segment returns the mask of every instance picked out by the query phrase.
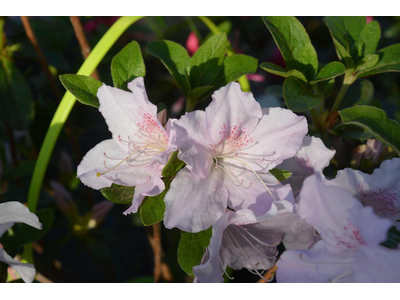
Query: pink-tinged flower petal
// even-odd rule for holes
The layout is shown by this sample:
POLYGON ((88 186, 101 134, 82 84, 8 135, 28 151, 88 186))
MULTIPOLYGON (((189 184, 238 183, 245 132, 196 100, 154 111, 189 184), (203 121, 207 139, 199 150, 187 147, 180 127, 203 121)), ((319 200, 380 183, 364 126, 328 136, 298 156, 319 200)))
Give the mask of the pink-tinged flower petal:
POLYGON ((176 178, 172 181, 171 186, 164 199, 166 207, 164 221, 165 227, 169 229, 176 227, 182 230, 195 233, 206 229, 214 225, 223 214, 227 206, 228 193, 226 188, 222 186, 223 175, 219 169, 211 169, 209 176, 205 179, 194 176, 187 167, 178 172, 176 178))
POLYGON ((187 164, 193 175, 198 177, 205 178, 208 176, 213 162, 211 154, 212 143, 208 136, 206 125, 205 111, 195 111, 193 112, 187 113, 178 120, 174 121, 172 125, 174 129, 176 137, 176 145, 180 151, 178 157, 187 164))
POLYGON ((253 140, 257 143, 255 146, 251 147, 245 151, 247 154, 254 155, 264 155, 264 159, 269 162, 268 171, 281 163, 285 159, 293 157, 300 148, 304 137, 308 130, 306 118, 302 116, 298 116, 289 110, 280 108, 263 108, 263 116, 254 131, 252 135, 253 140))
POLYGON ((257 74, 246 74, 247 78, 251 81, 258 82, 263 82, 265 81, 265 77, 263 75, 257 74))
POLYGON ((100 104, 99 110, 102 114, 112 134, 115 141, 121 148, 127 152, 137 151, 141 149, 157 149, 162 150, 168 142, 168 137, 166 131, 157 119, 157 107, 148 100, 142 77, 139 77, 128 84, 128 88, 133 92, 131 93, 115 88, 104 85, 99 89, 97 94, 100 104))
POLYGON ((362 204, 353 197, 344 189, 333 186, 327 186, 322 180, 321 175, 318 173, 309 177, 305 180, 300 194, 299 207, 299 215, 315 228, 322 238, 326 245, 332 253, 340 253, 352 251, 356 251, 361 245, 371 244, 384 240, 386 236, 386 232, 390 226, 390 221, 376 217, 369 208, 364 208, 362 204))
POLYGON ((228 218, 233 212, 228 211, 214 224, 212 231, 212 235, 209 246, 207 248, 205 256, 204 256, 200 265, 193 267, 193 272, 196 277, 194 282, 207 283, 221 283, 224 281, 222 275, 224 273, 226 266, 221 266, 220 254, 220 250, 224 231, 228 225, 228 218))
POLYGON ((131 167, 124 163, 114 169, 110 170, 125 159, 128 155, 122 148, 118 146, 114 140, 105 140, 94 147, 85 155, 78 167, 77 175, 84 184, 94 189, 100 189, 106 187, 110 187, 112 183, 127 186, 133 186, 144 183, 150 180, 153 174, 153 172, 145 168, 131 167), (106 173, 103 175, 99 176, 99 174, 106 173))
POLYGON ((374 171, 372 175, 366 174, 360 171, 353 170, 348 168, 340 171, 335 179, 327 181, 327 184, 344 188, 351 194, 366 206, 371 206, 377 215, 388 218, 392 221, 393 225, 400 229, 400 222, 398 221, 400 218, 400 158, 394 158, 393 159, 384 161, 379 168, 374 171))
POLYGON ((212 96, 213 100, 206 109, 206 114, 207 128, 210 138, 216 147, 221 141, 225 141, 224 146, 227 147, 230 140, 232 144, 230 147, 232 150, 242 148, 241 144, 245 143, 247 138, 253 131, 262 115, 260 104, 254 99, 252 93, 243 93, 240 86, 237 82, 232 82, 216 91, 212 96))
POLYGON ((199 47, 199 40, 194 32, 191 32, 188 37, 188 38, 186 42, 186 49, 187 49, 190 56, 191 56, 196 52, 199 47))
POLYGON ((373 16, 366 16, 366 20, 367 24, 373 21, 374 20, 373 16))
POLYGON ((344 255, 331 254, 325 251, 323 242, 321 241, 314 245, 313 249, 307 250, 295 250, 285 251, 277 262, 278 269, 276 275, 277 283, 324 283, 340 281, 341 282, 354 282, 354 277, 351 271, 351 263, 354 259, 350 256, 344 255))
POLYGON ((153 177, 152 180, 151 180, 147 182, 136 186, 133 199, 132 204, 130 208, 124 212, 124 216, 125 215, 132 213, 136 213, 145 196, 154 196, 158 195, 165 189, 165 185, 163 181, 158 177, 153 177))
POLYGON ((19 273, 24 282, 29 283, 33 282, 36 272, 36 271, 33 264, 26 263, 22 263, 14 259, 9 255, 2 249, 0 247, 0 262, 3 262, 7 264, 19 273))
POLYGON ((323 173, 323 169, 329 165, 330 161, 334 156, 336 151, 333 151, 326 148, 321 139, 315 137, 305 136, 302 143, 300 150, 298 150, 295 156, 282 162, 277 168, 290 171, 293 175, 283 182, 290 184, 292 187, 295 197, 297 197, 300 191, 305 178, 317 172, 323 173))
POLYGON ((22 204, 13 200, 12 202, 8 202, 0 204, 0 237, 10 228, 16 223, 24 223, 28 225, 38 229, 42 229, 42 225, 39 221, 38 217, 34 214, 29 211, 29 209, 22 204))
POLYGON ((355 259, 353 265, 354 275, 356 282, 367 283, 400 283, 400 250, 394 250, 379 246, 374 247, 361 247, 355 256, 355 259))
POLYGON ((300 218, 297 212, 294 214, 287 214, 287 223, 290 224, 289 228, 285 232, 282 242, 287 250, 304 249, 308 249, 319 239, 315 233, 314 227, 306 222, 305 220, 300 218))

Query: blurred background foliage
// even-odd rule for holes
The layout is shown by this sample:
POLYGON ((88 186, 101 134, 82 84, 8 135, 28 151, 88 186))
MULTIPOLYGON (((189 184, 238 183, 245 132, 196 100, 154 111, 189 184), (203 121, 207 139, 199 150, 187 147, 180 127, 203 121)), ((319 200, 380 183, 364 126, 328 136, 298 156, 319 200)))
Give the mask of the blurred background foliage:
MULTIPOLYGON (((141 223, 138 214, 126 216, 121 215, 128 205, 116 205, 105 200, 101 193, 87 188, 76 178, 76 169, 83 156, 95 145, 111 136, 102 116, 96 109, 77 103, 74 108, 58 140, 49 165, 39 199, 38 213, 42 214, 41 220, 48 228, 48 233, 34 243, 34 257, 39 281, 70 282, 153 282, 153 254, 148 238, 152 234, 141 223)), ((30 17, 30 24, 50 69, 51 76, 55 82, 53 86, 44 72, 39 58, 27 35, 20 17, 1 18, 0 27, 4 26, 0 59, 0 202, 11 201, 26 202, 33 169, 46 132, 62 95, 65 91, 58 79, 59 75, 76 72, 84 61, 80 47, 69 17, 30 17)), ((134 39, 141 47, 146 67, 145 81, 149 99, 156 104, 163 103, 168 109, 168 117, 178 117, 185 111, 185 99, 171 76, 160 60, 148 53, 145 48, 150 41, 164 39, 173 41, 185 46, 191 55, 211 35, 209 30, 197 17, 146 17, 136 23, 127 30, 104 58, 97 69, 99 80, 112 86, 110 67, 112 58, 126 45, 134 39)), ((212 17, 220 30, 227 33, 232 48, 235 53, 253 56, 259 63, 267 61, 285 68, 285 63, 272 37, 260 17, 212 17)), ((352 139, 340 136, 323 138, 327 146, 337 150, 337 154, 326 174, 333 177, 338 169, 350 166, 369 173, 387 156, 387 149, 375 140, 352 139)), ((400 121, 400 73, 385 73, 368 78, 374 86, 363 86, 364 97, 372 97, 371 105, 384 109, 390 118, 400 121)), ((248 76, 253 94, 263 107, 272 106, 285 106, 282 96, 282 86, 284 78, 270 74, 258 68, 256 73, 248 76)), ((324 63, 338 60, 329 31, 322 17, 299 17, 300 21, 305 27, 318 54, 319 60, 324 63)), ((168 271, 162 281, 187 282, 193 281, 177 264, 176 252, 180 237, 179 230, 162 230, 162 244, 168 271)), ((82 26, 89 44, 92 49, 118 17, 81 17, 82 26)), ((378 21, 383 32, 378 49, 400 42, 400 17, 368 17, 378 21)), ((255 282, 259 278, 247 272, 235 272, 233 282, 255 282)), ((0 241, 4 246, 14 242, 9 231, 0 241)), ((13 256, 21 252, 21 240, 9 253, 13 256)), ((342 80, 337 80, 331 98, 336 97, 342 80)), ((210 101, 205 101, 196 107, 202 110, 210 101)), ((10 273, 9 280, 16 279, 10 273)), ((16 226, 15 231, 24 229, 16 226)), ((351 90, 347 97, 351 100, 351 90)), ((362 96, 354 94, 354 99, 362 96)))

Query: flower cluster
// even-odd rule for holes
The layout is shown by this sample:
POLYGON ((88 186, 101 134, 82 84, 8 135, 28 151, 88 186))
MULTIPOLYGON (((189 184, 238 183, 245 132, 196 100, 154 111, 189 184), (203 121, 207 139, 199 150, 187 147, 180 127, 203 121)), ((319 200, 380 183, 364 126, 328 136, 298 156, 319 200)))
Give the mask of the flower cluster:
POLYGON ((393 225, 399 228, 400 208, 400 159, 387 160, 372 176, 348 169, 342 170, 334 180, 328 180, 322 173, 336 153, 326 148, 319 138, 306 136, 308 129, 306 118, 283 108, 261 108, 251 93, 242 92, 239 84, 233 82, 213 93, 211 104, 205 109, 187 113, 179 119, 170 119, 164 126, 157 117, 157 108, 147 98, 143 78, 138 77, 127 86, 133 93, 103 85, 98 91, 101 112, 112 134, 112 139, 101 142, 86 154, 78 168, 78 176, 84 184, 95 189, 109 187, 113 184, 136 187, 132 205, 124 214, 135 213, 146 196, 156 196, 166 189, 161 172, 173 153, 178 150, 178 158, 186 164, 171 182, 164 198, 165 206, 164 224, 166 228, 178 228, 186 232, 196 233, 212 227, 212 237, 200 265, 193 268, 196 282, 222 282, 226 268, 245 269, 260 276, 277 263, 278 268, 277 282, 313 281, 317 282, 358 281, 400 281, 400 267, 390 262, 400 263, 400 252, 379 246, 385 240, 387 230, 393 225), (271 172, 275 168, 291 171, 292 175, 281 184, 271 172), (287 249, 277 262, 277 246, 282 242, 287 249), (381 277, 383 269, 387 277, 381 277))

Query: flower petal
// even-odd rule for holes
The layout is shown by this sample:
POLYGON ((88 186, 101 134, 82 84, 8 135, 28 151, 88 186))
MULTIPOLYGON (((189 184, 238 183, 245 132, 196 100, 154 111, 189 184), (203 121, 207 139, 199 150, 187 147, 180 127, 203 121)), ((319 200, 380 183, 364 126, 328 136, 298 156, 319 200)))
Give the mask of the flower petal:
POLYGON ((304 137, 308 130, 307 122, 304 116, 298 116, 289 110, 280 108, 265 108, 261 119, 254 131, 252 137, 256 144, 252 147, 245 150, 245 152, 251 155, 265 155, 265 160, 269 161, 269 164, 267 168, 269 170, 280 164, 284 160, 294 156, 301 146, 304 137))
POLYGON ((194 175, 202 178, 206 178, 210 171, 211 166, 213 162, 211 155, 211 149, 212 143, 208 136, 206 125, 205 112, 203 111, 196 111, 194 112, 187 113, 178 120, 174 121, 172 125, 175 131, 176 139, 175 143, 180 151, 178 157, 187 164, 188 167, 194 175))
POLYGON ((38 229, 42 229, 42 225, 39 221, 38 217, 33 213, 30 212, 29 209, 19 202, 13 201, 12 202, 8 202, 0 204, 0 237, 10 228, 16 223, 24 223, 28 225, 38 229))
POLYGON ((277 168, 286 170, 291 172, 293 176, 291 176, 283 182, 290 184, 292 187, 295 197, 297 197, 300 191, 305 178, 317 172, 322 173, 323 169, 329 165, 330 161, 335 156, 335 151, 329 150, 323 143, 321 139, 315 137, 305 136, 303 140, 302 145, 294 157, 284 160, 277 168))
POLYGON ((375 213, 380 216, 389 218, 396 227, 400 230, 400 200, 400 158, 392 158, 394 159, 384 161, 379 168, 374 171, 372 175, 366 174, 360 171, 353 170, 349 168, 339 171, 337 176, 335 179, 327 181, 327 184, 337 186, 344 188, 365 205, 373 207, 375 213))
POLYGON ((154 196, 158 195, 165 189, 165 185, 163 181, 158 177, 153 177, 152 179, 145 183, 136 186, 133 199, 132 204, 129 209, 124 212, 124 215, 127 215, 131 213, 136 213, 145 196, 154 196))
POLYGON ((369 283, 400 283, 400 251, 389 249, 379 246, 374 247, 361 247, 355 256, 355 260, 353 264, 354 275, 356 282, 369 283))
POLYGON ((193 267, 193 273, 196 275, 195 282, 210 283, 221 283, 224 281, 222 275, 226 267, 221 265, 220 258, 220 249, 222 241, 223 233, 225 229, 228 225, 228 217, 232 214, 228 211, 222 215, 222 217, 214 224, 212 231, 212 236, 204 258, 202 264, 197 266, 193 267))
POLYGON ((213 100, 206 109, 206 116, 208 133, 214 145, 218 145, 221 141, 226 139, 232 135, 240 135, 241 132, 252 133, 262 115, 261 108, 259 104, 253 97, 252 93, 248 93, 242 92, 240 85, 234 81, 225 86, 214 92, 212 96, 213 100))
POLYGON ((2 249, 0 247, 0 261, 5 263, 7 264, 19 273, 24 282, 29 283, 33 282, 36 272, 34 265, 27 263, 22 263, 16 260, 15 260, 2 249))
POLYGON ((105 140, 94 147, 85 155, 78 167, 77 175, 84 184, 94 189, 100 189, 106 187, 110 187, 112 183, 127 186, 134 186, 148 181, 152 177, 154 172, 144 167, 131 167, 124 161, 128 154, 113 140, 105 140), (109 169, 122 162, 121 165, 112 170, 109 169), (103 173, 108 172, 103 175, 97 176, 98 173, 103 173))
POLYGON ((128 84, 128 88, 132 91, 132 93, 104 85, 98 90, 97 94, 100 104, 99 110, 102 114, 110 130, 117 145, 126 151, 132 150, 134 146, 139 147, 144 144, 167 144, 168 138, 165 130, 157 118, 157 107, 148 100, 142 77, 138 77, 128 84))
POLYGON ((169 229, 176 227, 185 231, 195 233, 207 229, 215 224, 225 211, 227 206, 228 193, 225 187, 222 187, 222 182, 223 176, 220 170, 216 169, 211 169, 210 174, 206 179, 195 177, 186 166, 185 168, 179 171, 175 179, 172 181, 170 189, 167 193, 164 200, 166 205, 164 220, 165 227, 169 229))
POLYGON ((354 282, 354 278, 351 272, 351 266, 352 258, 347 256, 332 254, 318 248, 323 248, 322 242, 318 242, 315 246, 316 249, 304 250, 290 250, 283 253, 277 263, 278 269, 276 275, 277 283, 325 283, 332 282, 336 280, 340 280, 346 282, 354 282))

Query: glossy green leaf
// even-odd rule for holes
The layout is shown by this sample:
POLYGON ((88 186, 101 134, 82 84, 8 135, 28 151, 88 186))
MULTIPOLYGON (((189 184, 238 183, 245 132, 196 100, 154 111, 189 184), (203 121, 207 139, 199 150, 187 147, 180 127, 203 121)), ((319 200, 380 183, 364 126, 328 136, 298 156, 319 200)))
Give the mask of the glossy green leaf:
POLYGON ((381 31, 379 23, 376 20, 369 23, 363 28, 358 37, 358 38, 355 43, 355 47, 357 48, 358 54, 359 57, 363 57, 367 55, 375 53, 377 49, 379 41, 381 37, 381 31))
POLYGON ((212 84, 214 80, 222 70, 227 46, 227 37, 225 33, 221 33, 213 36, 204 43, 196 52, 191 59, 190 64, 190 79, 191 87, 193 88, 201 86, 208 86, 212 84))
POLYGON ((377 64, 379 60, 379 55, 377 54, 372 54, 365 56, 358 64, 356 71, 359 72, 371 68, 377 64))
POLYGON ((113 59, 111 63, 111 73, 113 81, 115 87, 122 89, 127 90, 127 84, 134 79, 138 77, 144 77, 146 73, 145 65, 143 59, 140 47, 136 41, 132 41, 132 42, 125 46, 113 59))
POLYGON ((165 166, 162 172, 162 176, 166 178, 168 178, 175 177, 178 171, 185 166, 185 163, 183 161, 179 160, 177 156, 179 152, 180 151, 175 151, 171 156, 171 157, 165 166))
POLYGON ((393 120, 389 119, 384 111, 378 108, 370 106, 359 106, 357 107, 348 108, 338 112, 341 116, 343 124, 353 124, 359 126, 363 128, 375 136, 379 140, 383 143, 391 147, 400 155, 400 124, 393 120))
POLYGON ((269 73, 277 75, 283 77, 295 77, 306 82, 307 80, 303 74, 299 71, 295 69, 289 70, 287 70, 276 65, 272 63, 265 62, 260 65, 260 69, 261 68, 269 73))
POLYGON ((278 181, 282 181, 290 177, 292 174, 291 172, 286 170, 275 168, 271 170, 270 169, 270 173, 275 176, 275 177, 278 181))
POLYGON ((0 58, 0 121, 10 126, 14 129, 24 130, 28 129, 34 117, 34 103, 31 90, 24 77, 15 65, 6 58, 0 58))
POLYGON ((150 226, 155 224, 163 220, 165 211, 165 207, 164 198, 168 190, 169 184, 164 191, 160 194, 156 196, 150 197, 146 197, 143 201, 140 207, 140 217, 144 226, 150 226))
POLYGON ((374 137, 371 133, 365 130, 364 128, 353 125, 341 125, 341 127, 335 131, 342 137, 363 140, 373 139, 374 137))
POLYGON ((37 241, 44 237, 52 227, 54 219, 54 210, 49 208, 45 208, 36 212, 37 217, 38 216, 39 220, 42 224, 42 229, 40 230, 25 224, 18 224, 13 227, 14 235, 10 237, 4 242, 4 246, 7 251, 17 248, 22 247, 23 245, 37 241))
POLYGON ((311 42, 309 37, 302 24, 294 17, 263 17, 263 21, 271 33, 286 63, 286 66, 288 70, 296 69, 303 73, 308 80, 312 80, 318 72, 318 61, 317 54, 311 42))
POLYGON ((234 54, 225 58, 223 66, 223 70, 216 79, 213 84, 215 87, 215 89, 226 85, 231 82, 238 80, 243 75, 255 73, 258 67, 258 60, 252 57, 247 55, 238 54, 234 54))
POLYGON ((331 94, 333 90, 335 83, 335 79, 329 79, 331 80, 321 81, 316 83, 313 87, 314 94, 315 94, 322 98, 323 99, 327 99, 331 94))
POLYGON ((343 99, 339 109, 342 109, 356 105, 367 105, 371 103, 373 99, 374 95, 374 87, 371 81, 367 79, 359 79, 355 83, 351 85, 343 99))
POLYGON ((367 76, 380 73, 391 72, 400 72, 400 44, 395 44, 390 46, 389 46, 378 51, 377 53, 379 56, 379 61, 371 68, 364 70, 357 75, 358 78, 367 76))
POLYGON ((350 69, 354 68, 355 63, 348 50, 343 47, 334 37, 332 37, 338 58, 343 62, 348 69, 350 69))
POLYGON ((310 88, 307 83, 293 77, 289 77, 285 79, 283 87, 283 92, 285 101, 288 108, 295 112, 300 112, 307 111, 317 106, 322 100, 322 98, 312 93, 310 88))
POLYGON ((132 202, 134 194, 135 188, 136 187, 130 186, 121 186, 113 183, 111 187, 104 188, 100 190, 103 196, 108 200, 114 203, 119 204, 129 204, 132 202))
POLYGON ((187 96, 190 89, 190 84, 188 75, 190 66, 190 57, 186 49, 179 44, 167 40, 162 41, 156 41, 150 42, 147 46, 147 51, 152 55, 160 59, 169 71, 176 81, 185 96, 187 96))
POLYGON ((210 95, 210 91, 214 90, 214 86, 202 86, 193 89, 189 92, 188 99, 193 102, 197 102, 202 100, 206 97, 210 95))
POLYGON ((99 108, 99 101, 97 97, 97 93, 98 89, 102 86, 102 83, 91 77, 87 76, 71 74, 65 74, 60 76, 60 80, 65 88, 80 102, 87 105, 99 108))
POLYGON ((356 47, 356 42, 359 38, 360 34, 363 30, 366 25, 366 17, 360 16, 352 17, 354 16, 329 16, 325 17, 325 21, 330 31, 332 36, 343 46, 355 61, 361 58, 358 54, 358 50, 356 47))
POLYGON ((346 69, 344 65, 339 62, 336 61, 329 63, 320 70, 318 74, 310 83, 312 84, 323 81, 329 80, 345 73, 346 69))
POLYGON ((205 248, 209 245, 212 234, 212 228, 207 229, 207 230, 196 233, 191 233, 182 231, 177 253, 178 259, 179 264, 184 271, 189 275, 193 274, 192 267, 199 265, 203 256, 205 252, 205 248))

